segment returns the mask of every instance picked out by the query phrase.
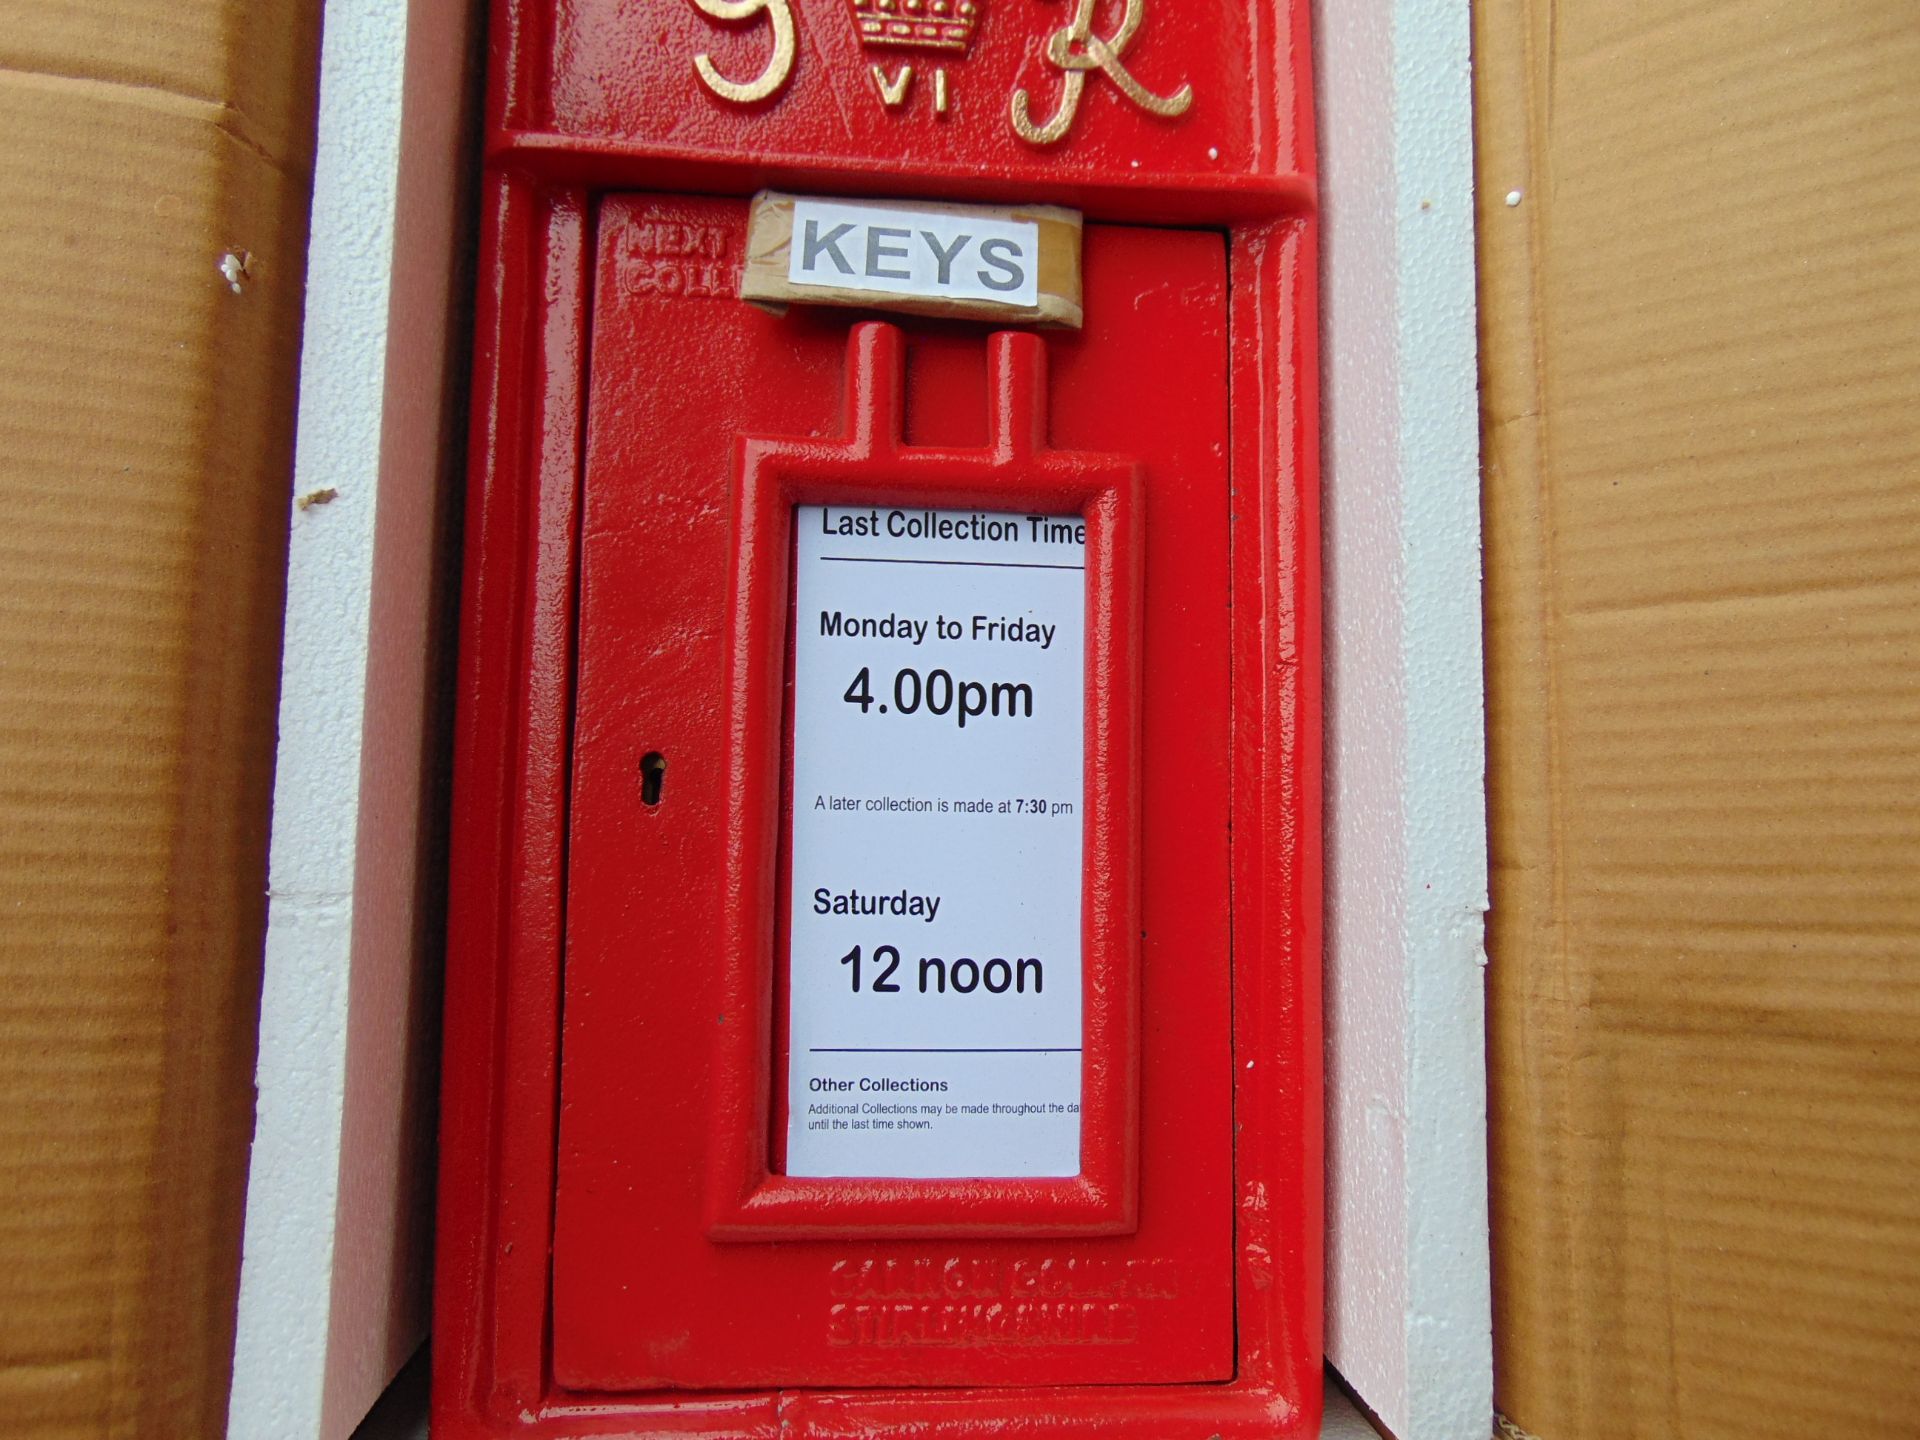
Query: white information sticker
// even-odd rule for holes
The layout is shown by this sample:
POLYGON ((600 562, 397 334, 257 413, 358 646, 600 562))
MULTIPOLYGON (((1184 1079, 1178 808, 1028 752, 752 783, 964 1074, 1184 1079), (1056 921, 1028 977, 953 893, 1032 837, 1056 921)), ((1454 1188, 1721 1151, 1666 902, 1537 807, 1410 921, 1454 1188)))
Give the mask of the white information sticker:
POLYGON ((988 1178, 1073 1176, 1080 1172, 1086 530, 1082 517, 818 505, 796 509, 791 951, 787 1173, 801 1177, 988 1178))

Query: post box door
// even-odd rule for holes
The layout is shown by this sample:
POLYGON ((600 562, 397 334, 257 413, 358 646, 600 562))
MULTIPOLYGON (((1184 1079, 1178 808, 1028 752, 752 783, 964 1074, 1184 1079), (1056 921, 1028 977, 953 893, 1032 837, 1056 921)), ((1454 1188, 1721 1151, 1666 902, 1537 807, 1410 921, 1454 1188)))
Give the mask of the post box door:
POLYGON ((1227 256, 1221 233, 1092 225, 1084 233, 1084 330, 1004 340, 977 324, 914 319, 853 335, 847 311, 763 312, 736 298, 748 207, 736 200, 629 195, 602 200, 597 224, 583 486, 553 1274, 553 1372, 561 1385, 589 1392, 822 1386, 1090 1384, 1226 1380, 1235 1370, 1229 829, 1231 752, 1227 256), (777 743, 763 775, 739 700, 751 667, 772 664, 777 743), (891 425, 899 448, 835 470, 864 427, 891 425), (768 1178, 744 1201, 732 1191, 741 1164, 768 1178), (758 500, 775 469, 802 487, 758 500), (1032 920, 1009 929, 995 894, 1032 920))

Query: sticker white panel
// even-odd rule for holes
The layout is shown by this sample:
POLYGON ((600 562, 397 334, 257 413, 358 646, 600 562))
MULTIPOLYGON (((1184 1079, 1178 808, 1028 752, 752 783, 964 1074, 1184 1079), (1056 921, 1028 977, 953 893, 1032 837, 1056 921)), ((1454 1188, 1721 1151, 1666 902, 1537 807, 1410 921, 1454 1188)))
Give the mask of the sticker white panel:
POLYGON ((837 506, 796 509, 789 1111, 786 1173, 810 1177, 987 1178, 1075 1176, 1080 1168, 1085 629, 1085 528, 1082 518, 837 506))

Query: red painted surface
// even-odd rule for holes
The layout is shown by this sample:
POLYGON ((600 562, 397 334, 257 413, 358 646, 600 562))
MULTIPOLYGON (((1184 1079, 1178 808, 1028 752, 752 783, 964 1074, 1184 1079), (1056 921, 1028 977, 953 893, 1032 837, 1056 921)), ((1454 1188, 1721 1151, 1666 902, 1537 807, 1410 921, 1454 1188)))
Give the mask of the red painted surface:
MULTIPOLYGON (((1101 301, 1080 335, 985 335, 975 326, 860 326, 800 309, 778 319, 745 306, 639 297, 603 285, 595 320, 570 871, 555 1313, 557 1370, 574 1384, 929 1383, 1224 1378, 1232 1372, 1228 871, 1229 739, 1226 251, 1218 234, 1096 227, 1087 238, 1088 293, 1101 301), (1083 1175, 1064 1181, 822 1181, 768 1174, 784 1026, 769 1019, 787 904, 775 890, 792 506, 854 501, 1089 515, 1089 591, 1083 1175), (984 1307, 1084 1331, 1059 1344, 909 1345, 950 1303, 977 1327, 984 1307), (648 367, 671 336, 739 383, 715 398, 648 367), (638 755, 667 754, 670 789, 650 808, 634 782, 638 755), (800 436, 716 450, 713 434, 800 436), (926 1294, 929 1269, 964 1287, 952 1297, 926 1294), (806 1245, 708 1244, 710 1236, 806 1245), (1146 769, 1140 744, 1169 761, 1146 769)), ((668 219, 741 233, 743 204, 619 200, 602 210, 602 275, 618 268, 630 229, 668 219)))
MULTIPOLYGON (((1317 339, 1305 6, 1143 0, 1120 59, 1147 92, 1193 87, 1185 114, 1150 115, 1094 64, 1071 127, 1050 146, 1020 140, 1007 120, 1012 89, 1050 115, 1068 77, 1046 48, 1081 0, 984 0, 941 118, 924 87, 943 55, 862 46, 850 0, 795 0, 796 63, 779 94, 737 107, 700 88, 690 49, 728 76, 752 75, 769 55, 770 20, 712 21, 690 0, 501 0, 496 14, 461 676, 443 1115, 434 1407, 436 1435, 1196 1436, 1310 1434, 1319 1412, 1321 1287, 1317 339), (769 787, 774 612, 785 589, 781 504, 848 483, 870 501, 920 485, 967 504, 1000 488, 1072 507, 1120 508, 1137 484, 1139 602, 1128 599, 1126 525, 1114 524, 1101 627, 1108 730, 1088 758, 1114 818, 1089 828, 1088 975, 1114 979, 1087 1084, 1110 1093, 1106 1120, 1086 1119, 1081 1182, 795 1182, 777 1174, 781 1063, 778 805, 769 787), (651 214, 739 236, 745 202, 618 193, 689 188, 738 197, 770 182, 805 192, 1047 200, 1087 209, 1088 328, 1079 334, 992 339, 981 326, 904 321, 904 447, 887 463, 847 415, 883 415, 892 341, 841 311, 767 316, 732 299, 738 245, 707 262, 635 241, 629 221, 651 214), (1033 1295, 1130 1308, 1135 1341, 1094 1345, 911 1346, 839 1342, 833 1306, 903 1304, 928 1267, 971 1258, 1003 1307, 1033 1295), (988 417, 1046 398, 1046 443, 1015 460, 988 417), (671 756, 663 804, 641 806, 635 762, 654 748, 671 756), (905 108, 884 107, 867 66, 918 72, 905 108), (1113 924, 1137 891, 1143 936, 1133 954, 1113 924), (1127 1282, 1089 1279, 1111 1258, 1142 1261, 1127 1282), (1137 882, 1126 882, 1130 808, 1139 812, 1137 882), (1126 717, 1138 707, 1141 758, 1124 764, 1126 717), (758 539, 737 527, 737 503, 758 495, 758 539), (1139 683, 1129 703, 1125 652, 1137 632, 1139 683)), ((1128 5, 1102 0, 1090 33, 1120 38, 1128 5)))
POLYGON ((774 30, 765 12, 735 22, 710 18, 691 0, 496 0, 494 33, 499 61, 487 153, 495 165, 533 164, 568 181, 742 193, 772 186, 841 194, 923 194, 951 199, 1042 200, 1125 218, 1190 223, 1267 217, 1309 205, 1311 122, 1303 5, 1240 0, 981 0, 972 41, 963 53, 877 47, 862 43, 850 0, 788 0, 796 29, 793 65, 780 91, 763 102, 738 106, 717 99, 697 74, 692 57, 705 54, 721 77, 749 80, 767 71, 774 30), (1092 64, 1093 46, 1063 46, 1070 69, 1049 59, 1049 48, 1083 3, 1092 4, 1091 34, 1113 68, 1092 64), (1018 95, 1036 125, 1072 115, 1059 139, 1040 146, 1021 139, 1012 120, 1018 95), (1188 93, 1187 109, 1176 117, 1157 116, 1129 97, 1117 75, 1158 101, 1188 93), (887 105, 880 84, 896 85, 908 65, 915 71, 898 105, 887 105), (951 103, 943 116, 934 106, 935 71, 946 70, 951 103), (1069 103, 1070 79, 1078 75, 1079 99, 1069 103))
MULTIPOLYGON (((855 327, 847 361, 846 433, 838 445, 811 438, 749 438, 739 447, 731 525, 733 573, 728 640, 725 860, 718 870, 695 859, 680 876, 693 889, 722 876, 725 939, 718 986, 711 969, 687 972, 685 1001, 724 1007, 705 1092, 711 1099, 691 1138, 707 1137, 706 1234, 715 1239, 1041 1238, 1079 1233, 1123 1236, 1137 1230, 1140 772, 1142 474, 1137 460, 1051 446, 1046 344, 1034 334, 997 333, 988 345, 985 444, 975 449, 905 444, 904 336, 893 325, 871 322, 855 327), (1083 515, 1087 522, 1088 622, 1084 804, 1082 1173, 1051 1180, 820 1180, 778 1174, 775 1062, 786 1027, 773 1025, 776 959, 791 952, 783 930, 791 898, 780 838, 792 829, 780 781, 791 739, 783 697, 792 624, 790 557, 795 506, 822 504, 1083 515)), ((1225 586, 1225 406, 1218 404, 1215 426, 1162 426, 1187 441, 1200 490, 1212 489, 1217 564, 1208 576, 1205 551, 1174 550, 1180 517, 1207 508, 1171 499, 1164 575, 1169 599, 1195 571, 1197 600, 1217 599, 1225 586)), ((1196 276, 1121 270, 1113 292, 1189 281, 1212 291, 1214 315, 1178 338, 1198 345, 1171 358, 1189 363, 1192 391, 1224 400, 1224 255, 1213 237, 1179 236, 1153 246, 1148 264, 1173 261, 1169 249, 1205 252, 1196 276)), ((1211 1004, 1178 997, 1199 1062, 1225 1060, 1224 986, 1211 1004)), ((686 690, 657 694, 619 661, 606 685, 628 707, 642 694, 659 699, 644 725, 669 730, 686 690)), ((587 484, 655 508, 652 461, 598 484, 591 451, 587 484)), ((1077 382, 1100 389, 1128 355, 1137 370, 1150 357, 1144 334, 1130 347, 1097 343, 1082 352, 1108 364, 1077 382)), ((575 823, 575 876, 588 845, 623 855, 607 882, 619 896, 628 844, 575 823)), ((1175 856, 1163 884, 1206 886, 1201 854, 1175 856)), ((648 451, 660 443, 649 408, 633 404, 622 419, 648 451)), ((615 654, 627 632, 616 623, 604 640, 587 612, 588 647, 615 654)), ((791 1251, 750 1257, 746 1276, 771 1280, 791 1251)), ((600 584, 618 607, 632 575, 616 562, 600 584)), ((818 1282, 872 1262, 858 1251, 832 1259, 818 1282)), ((936 386, 921 409, 956 409, 960 386, 936 386)), ((600 946, 618 951, 650 938, 620 925, 600 946)), ((1224 811, 1224 753, 1216 764, 1222 782, 1201 813, 1224 811)), ((628 730, 613 737, 615 784, 620 756, 638 737, 628 730)), ((713 325, 696 332, 709 363, 717 357, 713 325)), ((577 973, 590 945, 576 928, 571 953, 577 973)), ((1225 1138, 1225 1086, 1210 1121, 1225 1138)), ((575 769, 580 788, 596 782, 583 753, 575 769)), ((1225 974, 1224 924, 1210 948, 1225 974)), ((1219 893, 1224 900, 1225 845, 1217 848, 1219 893)), ((813 1251, 800 1264, 818 1273, 825 1255, 813 1251)), ((791 1275, 779 1288, 790 1297, 806 1287, 791 1275)), ((711 454, 697 425, 692 453, 711 454)), ((996 1254, 990 1263, 1010 1271, 1019 1261, 996 1254)), ((988 1260, 978 1248, 957 1258, 969 1264, 988 1260)), ((605 573, 588 557, 588 584, 605 573)), ((641 823, 667 820, 655 806, 641 823)))

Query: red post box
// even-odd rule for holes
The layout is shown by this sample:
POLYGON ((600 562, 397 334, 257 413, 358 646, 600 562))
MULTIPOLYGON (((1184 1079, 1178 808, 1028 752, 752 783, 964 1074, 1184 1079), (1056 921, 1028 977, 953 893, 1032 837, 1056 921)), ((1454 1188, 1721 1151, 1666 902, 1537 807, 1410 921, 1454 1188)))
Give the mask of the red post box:
POLYGON ((1318 1426, 1321 1288, 1316 262, 1305 0, 498 0, 494 21, 459 708, 442 1126, 433 1420, 437 1436, 1286 1436, 1318 1426))

